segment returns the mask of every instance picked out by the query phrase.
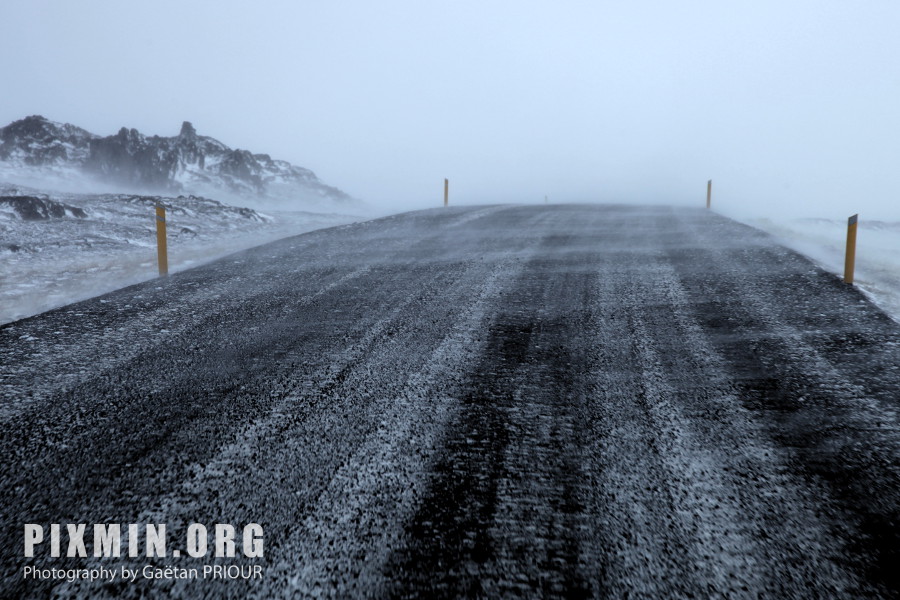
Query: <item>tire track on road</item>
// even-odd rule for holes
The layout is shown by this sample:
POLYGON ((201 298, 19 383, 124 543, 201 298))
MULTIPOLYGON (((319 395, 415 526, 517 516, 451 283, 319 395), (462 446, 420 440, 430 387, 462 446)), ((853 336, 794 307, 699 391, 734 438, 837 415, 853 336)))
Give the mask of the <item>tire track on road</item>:
POLYGON ((583 424, 583 393, 577 386, 583 363, 564 340, 579 336, 578 320, 584 304, 587 276, 579 271, 579 262, 559 270, 562 259, 555 249, 565 250, 572 235, 551 235, 546 238, 537 257, 528 263, 515 285, 503 295, 481 360, 462 389, 461 408, 448 428, 442 452, 434 465, 428 489, 406 529, 406 548, 392 556, 388 569, 395 581, 392 597, 502 597, 506 596, 587 597, 591 591, 579 564, 579 543, 585 534, 580 499, 583 495, 579 453, 583 424))
MULTIPOLYGON (((629 383, 603 376, 599 381, 600 392, 614 384, 616 392, 608 400, 627 410, 628 419, 606 408, 615 426, 606 429, 617 434, 604 445, 604 454, 612 458, 613 474, 599 488, 620 489, 617 478, 632 482, 631 489, 615 496, 614 513, 624 515, 619 521, 611 519, 619 545, 619 567, 610 570, 611 597, 637 586, 636 572, 650 594, 800 597, 812 598, 841 596, 858 586, 858 580, 834 559, 841 550, 815 512, 807 508, 817 502, 816 493, 789 475, 786 458, 734 396, 723 360, 713 351, 693 316, 677 274, 660 251, 651 249, 629 263, 607 266, 624 272, 618 285, 599 290, 601 316, 596 325, 608 331, 597 338, 626 340, 628 359, 623 349, 613 350, 618 359, 604 359, 607 370, 623 364, 637 366, 637 372, 626 372, 629 383), (646 454, 647 467, 636 469, 629 467, 629 456, 646 454), (620 436, 630 441, 631 449, 623 455, 620 436), (630 522, 638 524, 631 533, 619 527, 630 522), (642 422, 649 429, 643 434, 634 431, 642 422), (652 472, 651 482, 640 477, 652 472)), ((655 241, 679 232, 661 230, 655 241)))
POLYGON ((721 275, 713 281, 689 270, 683 274, 696 290, 700 280, 720 314, 742 314, 748 317, 717 322, 717 343, 737 379, 740 398, 749 411, 756 412, 773 442, 787 451, 791 471, 807 480, 806 487, 821 490, 816 502, 826 516, 831 535, 843 545, 834 560, 845 563, 862 576, 855 593, 900 598, 900 505, 896 499, 900 484, 900 444, 897 425, 900 378, 890 383, 875 366, 869 387, 851 375, 869 361, 852 359, 854 354, 870 355, 863 340, 858 350, 853 347, 853 334, 862 323, 892 332, 884 339, 879 363, 892 364, 885 356, 894 356, 894 374, 900 361, 900 338, 886 316, 872 308, 859 293, 813 267, 795 253, 772 244, 766 235, 751 231, 747 236, 762 249, 750 257, 742 247, 712 246, 715 230, 727 222, 721 221, 703 229, 689 222, 686 227, 699 243, 688 262, 681 257, 680 265, 703 263, 721 275), (761 283, 758 253, 768 257, 768 277, 781 282, 781 289, 761 283), (819 296, 814 303, 803 296, 802 289, 824 287, 822 294, 835 297, 826 302, 819 296), (829 352, 834 338, 845 341, 838 350, 829 352), (841 357, 847 364, 834 362, 832 357, 841 357))

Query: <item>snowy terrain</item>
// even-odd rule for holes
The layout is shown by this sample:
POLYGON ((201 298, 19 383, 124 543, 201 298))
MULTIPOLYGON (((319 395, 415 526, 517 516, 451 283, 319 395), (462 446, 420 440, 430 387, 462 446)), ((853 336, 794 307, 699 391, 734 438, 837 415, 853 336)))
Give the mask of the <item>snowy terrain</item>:
MULTIPOLYGON (((876 220, 866 220, 864 213, 859 219, 854 284, 894 319, 900 322, 900 221, 876 220)), ((823 218, 794 218, 779 222, 764 218, 728 215, 773 235, 777 242, 803 254, 828 271, 843 276, 847 227, 846 220, 823 218)))
POLYGON ((189 122, 184 122, 177 137, 146 136, 134 129, 123 128, 115 135, 102 137, 70 124, 32 115, 0 128, 0 324, 15 320, 149 279, 157 274, 154 205, 160 201, 168 207, 169 272, 182 270, 229 253, 313 229, 354 221, 368 208, 340 190, 321 182, 312 171, 262 154, 232 148, 212 137, 199 135, 189 122))
POLYGON ((194 196, 163 197, 116 193, 98 194, 51 193, 19 185, 0 184, 0 323, 5 323, 146 280, 157 276, 155 205, 160 200, 167 208, 167 234, 170 273, 183 270, 239 250, 310 230, 355 221, 357 217, 345 214, 270 210, 263 212, 226 205, 210 199, 194 196))

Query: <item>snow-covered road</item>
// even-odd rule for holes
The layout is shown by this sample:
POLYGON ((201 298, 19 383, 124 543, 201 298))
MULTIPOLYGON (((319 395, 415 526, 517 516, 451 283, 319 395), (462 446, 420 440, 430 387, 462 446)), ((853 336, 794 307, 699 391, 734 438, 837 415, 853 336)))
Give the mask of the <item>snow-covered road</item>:
POLYGON ((660 207, 562 205, 450 207, 317 231, 253 249, 204 266, 0 327, 0 510, 2 514, 2 597, 117 598, 427 597, 892 598, 900 594, 900 327, 855 290, 760 232, 706 211, 660 207), (22 556, 24 524, 86 523, 89 556, 93 523, 166 523, 167 557, 53 558, 44 543, 31 559, 22 556), (147 564, 191 569, 210 564, 260 565, 262 579, 138 579, 137 583, 23 579, 23 568, 142 568, 147 564), (253 523, 264 528, 264 558, 192 558, 185 554, 185 531, 190 523, 253 523))

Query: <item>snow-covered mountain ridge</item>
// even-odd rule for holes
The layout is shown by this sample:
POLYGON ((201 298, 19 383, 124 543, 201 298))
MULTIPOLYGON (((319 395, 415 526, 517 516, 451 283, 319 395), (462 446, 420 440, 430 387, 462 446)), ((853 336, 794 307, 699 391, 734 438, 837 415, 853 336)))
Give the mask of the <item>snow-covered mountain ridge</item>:
POLYGON ((116 135, 102 137, 70 124, 53 122, 41 116, 30 116, 0 128, 0 163, 11 169, 35 170, 58 176, 81 176, 126 189, 203 195, 217 198, 239 196, 244 199, 281 200, 295 209, 323 203, 349 204, 354 200, 344 192, 320 181, 312 171, 269 156, 231 148, 211 137, 198 135, 191 122, 183 122, 179 135, 171 137, 146 136, 135 129, 121 128, 116 135))

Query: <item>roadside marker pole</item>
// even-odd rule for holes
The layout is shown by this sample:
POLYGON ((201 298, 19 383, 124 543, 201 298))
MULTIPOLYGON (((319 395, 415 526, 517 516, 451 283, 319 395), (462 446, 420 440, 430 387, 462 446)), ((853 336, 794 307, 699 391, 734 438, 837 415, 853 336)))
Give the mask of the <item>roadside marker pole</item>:
POLYGON ((709 209, 711 208, 711 193, 712 179, 708 180, 707 189, 706 208, 709 209))
POLYGON ((444 207, 448 206, 448 201, 449 183, 447 178, 445 178, 444 181, 444 207))
POLYGON ((164 276, 168 275, 167 252, 166 227, 165 207, 159 203, 156 207, 156 226, 157 232, 158 254, 159 275, 164 276))
POLYGON ((854 278, 855 258, 857 231, 858 214, 849 217, 848 224, 845 261, 844 278, 844 282, 848 284, 853 284, 854 278))

